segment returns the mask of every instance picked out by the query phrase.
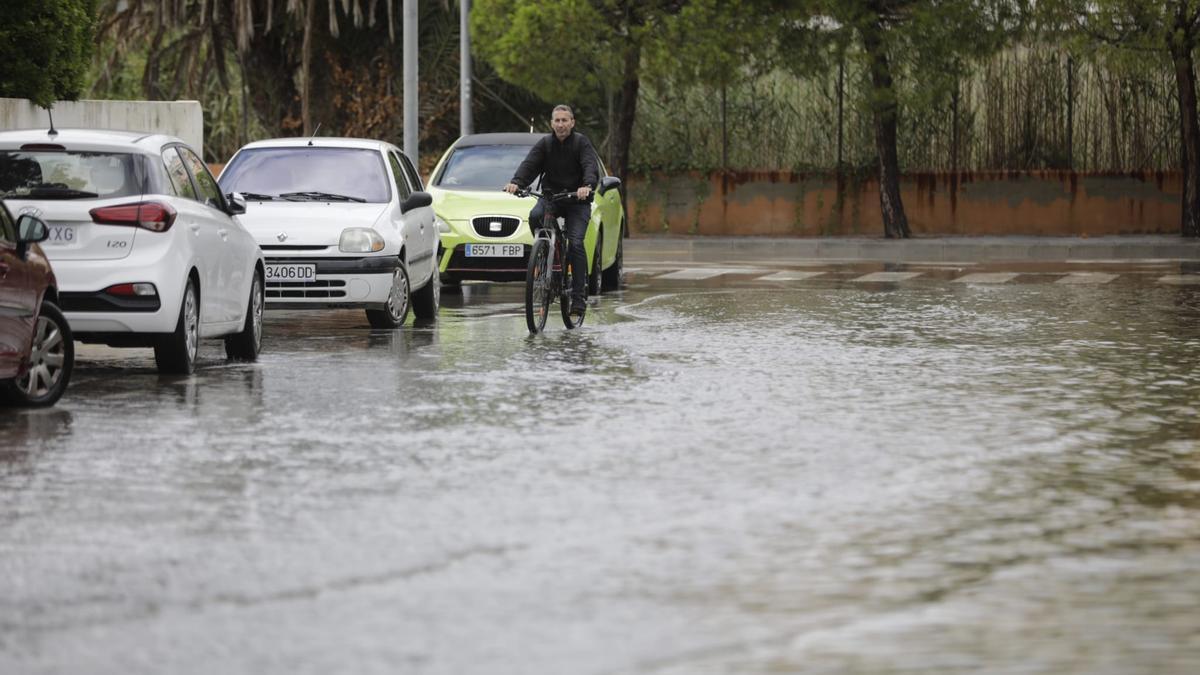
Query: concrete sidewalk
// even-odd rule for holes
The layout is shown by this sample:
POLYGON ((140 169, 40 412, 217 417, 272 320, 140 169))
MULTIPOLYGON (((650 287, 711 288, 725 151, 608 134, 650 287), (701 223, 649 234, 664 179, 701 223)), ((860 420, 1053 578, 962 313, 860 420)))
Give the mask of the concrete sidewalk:
POLYGON ((625 244, 626 256, 634 259, 644 256, 658 258, 674 255, 697 261, 729 259, 731 255, 748 257, 839 260, 958 262, 1057 261, 1183 260, 1200 262, 1200 239, 1187 239, 1177 236, 1129 236, 1087 238, 1014 236, 1010 237, 946 237, 891 240, 880 238, 794 238, 639 236, 628 239, 625 244))

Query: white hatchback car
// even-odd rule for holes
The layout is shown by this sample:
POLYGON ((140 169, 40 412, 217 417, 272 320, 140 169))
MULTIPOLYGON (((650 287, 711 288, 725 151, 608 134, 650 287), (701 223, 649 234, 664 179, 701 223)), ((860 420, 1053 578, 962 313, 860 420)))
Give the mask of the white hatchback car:
POLYGON ((436 270, 439 236, 430 198, 411 162, 396 146, 381 141, 345 138, 316 137, 311 139, 278 139, 253 142, 239 150, 218 177, 223 191, 239 193, 255 205, 242 221, 261 246, 266 257, 266 293, 268 308, 363 308, 373 328, 396 328, 404 323, 411 308, 417 319, 436 319, 440 301, 440 281, 436 270))
POLYGON ((120 346, 152 347, 161 372, 190 373, 195 368, 200 338, 223 337, 229 358, 255 360, 261 347, 264 269, 261 249, 233 216, 245 212, 245 201, 225 197, 200 157, 177 137, 137 132, 63 129, 0 132, 0 193, 15 216, 29 212, 45 221, 50 235, 41 245, 58 276, 61 308, 77 340, 120 346))

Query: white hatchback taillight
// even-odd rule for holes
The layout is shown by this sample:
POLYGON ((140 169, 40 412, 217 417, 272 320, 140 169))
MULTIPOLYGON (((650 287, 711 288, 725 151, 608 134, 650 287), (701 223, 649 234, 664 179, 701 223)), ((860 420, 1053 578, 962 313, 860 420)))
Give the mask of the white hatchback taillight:
POLYGON ((155 285, 151 283, 126 283, 110 286, 103 291, 111 295, 135 297, 145 297, 158 295, 155 285))
POLYGON ((176 218, 177 211, 167 203, 152 201, 134 203, 100 207, 90 210, 89 214, 94 222, 98 224, 136 226, 154 232, 164 232, 172 226, 176 218))

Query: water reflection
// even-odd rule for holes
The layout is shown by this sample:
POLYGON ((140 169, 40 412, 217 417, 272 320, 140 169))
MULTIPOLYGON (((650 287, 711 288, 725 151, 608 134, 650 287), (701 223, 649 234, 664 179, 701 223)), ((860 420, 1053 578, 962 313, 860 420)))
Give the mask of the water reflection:
POLYGON ((0 417, 0 472, 28 470, 40 449, 63 441, 73 433, 73 417, 70 411, 64 408, 52 408, 45 409, 4 409, 0 417))
POLYGON ((95 672, 125 672, 151 660, 172 672, 202 672, 211 644, 228 645, 227 672, 258 672, 264 663, 312 664, 318 670, 392 671, 399 657, 423 672, 763 673, 768 672, 1191 672, 1200 659, 1194 640, 1200 527, 1200 307, 1194 287, 1162 287, 1144 279, 1101 285, 854 284, 833 280, 791 285, 653 286, 603 298, 582 329, 528 336, 514 285, 469 285, 434 324, 371 331, 360 312, 269 314, 270 347, 256 364, 228 364, 212 344, 194 377, 160 377, 144 354, 83 363, 73 388, 55 411, 0 419, 0 431, 24 446, 0 459, 0 596, 8 599, 3 629, 33 655, 0 649, 0 657, 66 672, 98 659, 95 672))

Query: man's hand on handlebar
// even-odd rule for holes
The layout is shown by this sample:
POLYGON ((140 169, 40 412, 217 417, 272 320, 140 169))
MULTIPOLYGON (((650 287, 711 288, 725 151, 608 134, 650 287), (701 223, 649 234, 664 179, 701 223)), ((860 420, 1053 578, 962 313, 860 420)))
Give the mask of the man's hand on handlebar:
POLYGON ((574 191, 566 191, 554 194, 543 194, 535 191, 528 187, 523 188, 519 187, 513 183, 509 183, 501 190, 507 193, 520 197, 525 197, 532 194, 540 199, 556 202, 566 199, 575 199, 579 201, 586 201, 593 191, 589 186, 583 186, 574 191))

